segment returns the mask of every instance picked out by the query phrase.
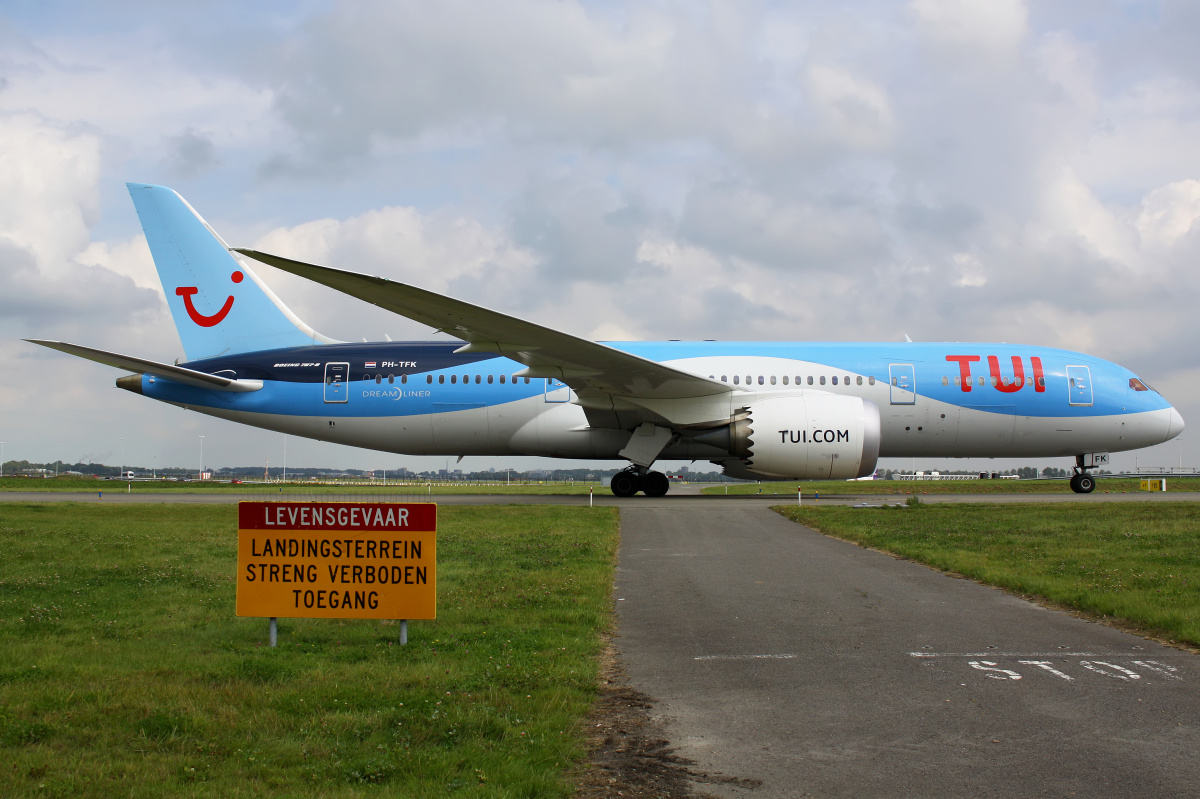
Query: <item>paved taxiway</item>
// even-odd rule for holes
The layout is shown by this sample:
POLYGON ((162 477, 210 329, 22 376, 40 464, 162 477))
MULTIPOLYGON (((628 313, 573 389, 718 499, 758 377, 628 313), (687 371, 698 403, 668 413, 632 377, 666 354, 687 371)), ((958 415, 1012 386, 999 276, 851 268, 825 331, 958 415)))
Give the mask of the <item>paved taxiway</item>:
MULTIPOLYGON (((772 513, 767 505, 795 498, 702 498, 677 495, 657 500, 596 497, 597 504, 621 504, 622 542, 616 589, 620 650, 633 686, 650 696, 677 753, 696 762, 695 770, 737 781, 703 785, 701 791, 723 796, 1021 797, 1032 796, 1195 796, 1200 770, 1200 658, 1011 597, 1007 594, 819 535, 772 513)), ((1200 500, 1196 494, 1060 495, 923 495, 925 501, 1016 502, 1200 500)), ((5 494, 2 500, 229 502, 265 496, 107 493, 102 500, 93 495, 5 494)), ((586 504, 587 497, 435 496, 443 504, 527 503, 586 504)), ((851 504, 899 498, 827 497, 820 501, 851 504)))
MULTIPOLYGON (((294 494, 211 492, 126 492, 120 484, 114 483, 112 487, 95 492, 0 492, 0 502, 108 502, 229 504, 241 501, 362 501, 383 500, 405 502, 434 501, 443 504, 527 504, 586 505, 590 501, 588 495, 485 495, 481 494, 439 495, 413 494, 390 491, 374 494, 294 494)), ((680 507, 713 508, 729 506, 763 508, 776 504, 791 504, 797 501, 796 495, 701 495, 697 486, 673 487, 671 495, 660 498, 637 497, 626 499, 615 498, 605 489, 591 498, 595 504, 628 508, 675 508, 680 507)), ((943 494, 919 495, 923 503, 974 503, 997 504, 1016 503, 1200 501, 1200 492, 1175 492, 1161 493, 1140 492, 1115 494, 1097 493, 1085 495, 1068 493, 1050 494, 943 494)), ((907 495, 828 495, 817 498, 805 494, 803 501, 807 504, 866 505, 903 504, 907 495)))
POLYGON ((761 507, 639 507, 631 504, 623 511, 621 552, 616 591, 621 651, 633 685, 651 696, 677 753, 695 761, 697 770, 762 783, 754 790, 729 783, 702 787, 721 796, 788 797, 1195 796, 1200 777, 1200 663, 1196 656, 1023 601, 1008 594, 817 534, 761 507))

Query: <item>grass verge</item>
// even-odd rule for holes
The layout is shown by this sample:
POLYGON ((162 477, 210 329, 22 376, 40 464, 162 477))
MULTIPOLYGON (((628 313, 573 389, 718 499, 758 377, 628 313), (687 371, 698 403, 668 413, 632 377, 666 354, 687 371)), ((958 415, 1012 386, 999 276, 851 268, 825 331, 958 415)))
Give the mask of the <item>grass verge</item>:
POLYGON ((1024 594, 1045 598, 1171 641, 1200 647, 1200 504, 1187 502, 1155 503, 1139 502, 1025 506, 920 505, 901 509, 858 509, 842 507, 777 507, 781 514, 821 532, 1024 594))
POLYGON ((578 724, 595 697, 600 634, 608 629, 618 523, 615 509, 546 507, 439 508, 439 619, 410 624, 409 646, 399 647, 395 623, 280 619, 278 649, 266 647, 267 621, 234 617, 235 506, 0 504, 0 794, 6 796, 359 796, 566 796, 572 792, 567 776, 583 752, 578 724))
POLYGON ((508 495, 587 495, 590 489, 600 496, 610 494, 606 482, 562 481, 502 482, 448 483, 428 482, 324 483, 300 481, 284 483, 205 481, 178 482, 145 480, 132 481, 69 477, 38 479, 20 477, 0 478, 0 497, 6 492, 38 492, 127 493, 212 493, 243 496, 249 499, 259 495, 277 497, 281 494, 301 497, 360 496, 398 495, 405 498, 414 497, 465 494, 508 495))
MULTIPOLYGON (((799 487, 807 498, 815 493, 834 495, 972 494, 1072 493, 1067 479, 1032 480, 898 481, 794 481, 728 484, 726 492, 726 486, 713 486, 702 489, 702 494, 729 495, 775 495, 795 497, 799 487)), ((1135 478, 1098 478, 1096 493, 1141 493, 1140 480, 1135 478)), ((1200 491, 1200 478, 1167 477, 1167 491, 1193 492, 1200 491)))

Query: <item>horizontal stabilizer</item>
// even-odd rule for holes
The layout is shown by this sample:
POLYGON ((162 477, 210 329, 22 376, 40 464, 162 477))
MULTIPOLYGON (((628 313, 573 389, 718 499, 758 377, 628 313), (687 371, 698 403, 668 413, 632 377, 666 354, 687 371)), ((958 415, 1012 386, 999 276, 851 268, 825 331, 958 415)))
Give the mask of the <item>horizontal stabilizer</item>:
POLYGON ((237 392, 257 391, 262 388, 262 380, 241 380, 214 375, 173 365, 165 364, 58 341, 25 339, 26 341, 117 368, 137 373, 159 376, 172 381, 200 388, 237 392))

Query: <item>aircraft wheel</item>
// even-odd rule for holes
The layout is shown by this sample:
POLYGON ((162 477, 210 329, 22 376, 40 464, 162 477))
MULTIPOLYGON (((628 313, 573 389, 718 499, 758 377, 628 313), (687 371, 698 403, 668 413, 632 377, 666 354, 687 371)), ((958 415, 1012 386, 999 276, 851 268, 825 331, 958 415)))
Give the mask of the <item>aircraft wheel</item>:
POLYGON ((615 474, 610 481, 610 488, 613 494, 619 497, 632 497, 641 489, 641 481, 635 473, 628 471, 622 471, 615 474))
POLYGON ((1069 483, 1071 490, 1076 493, 1082 493, 1079 484, 1079 479, 1082 473, 1075 473, 1070 477, 1069 483))
POLYGON ((661 497, 667 494, 670 486, 668 478, 662 472, 651 471, 646 474, 642 481, 642 491, 649 497, 661 497))
POLYGON ((1094 491, 1096 484, 1095 478, 1085 473, 1079 475, 1073 490, 1079 493, 1090 493, 1094 491))

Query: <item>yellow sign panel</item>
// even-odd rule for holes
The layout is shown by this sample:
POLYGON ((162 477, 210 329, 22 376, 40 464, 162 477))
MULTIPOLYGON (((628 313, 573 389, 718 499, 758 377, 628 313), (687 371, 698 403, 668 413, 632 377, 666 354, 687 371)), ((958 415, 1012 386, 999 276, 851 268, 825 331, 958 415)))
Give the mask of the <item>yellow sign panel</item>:
POLYGON ((436 503, 240 502, 239 511, 236 615, 240 616, 363 619, 436 619, 436 503))

